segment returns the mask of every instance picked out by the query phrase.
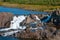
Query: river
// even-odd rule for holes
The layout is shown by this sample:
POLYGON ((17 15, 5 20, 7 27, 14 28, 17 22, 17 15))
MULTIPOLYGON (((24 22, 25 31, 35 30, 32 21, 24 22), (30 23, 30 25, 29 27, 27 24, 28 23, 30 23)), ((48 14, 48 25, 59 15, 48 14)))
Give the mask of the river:
POLYGON ((27 10, 19 8, 12 8, 1 6, 0 7, 0 12, 9 12, 16 15, 16 14, 21 15, 28 14, 26 15, 31 14, 47 14, 47 12, 43 12, 37 11, 27 10))

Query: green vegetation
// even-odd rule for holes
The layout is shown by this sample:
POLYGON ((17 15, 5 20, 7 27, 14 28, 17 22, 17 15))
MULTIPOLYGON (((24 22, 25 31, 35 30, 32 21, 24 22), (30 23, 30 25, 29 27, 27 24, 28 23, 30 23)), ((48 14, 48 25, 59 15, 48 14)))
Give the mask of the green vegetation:
POLYGON ((44 11, 51 11, 57 9, 57 8, 60 9, 60 0, 1 0, 3 1, 0 0, 0 4, 1 6, 12 7, 16 7, 25 9, 30 10, 31 10, 44 11))
POLYGON ((4 2, 16 3, 23 4, 29 4, 40 5, 54 5, 52 6, 57 5, 55 6, 59 5, 60 5, 60 0, 4 0, 4 2))

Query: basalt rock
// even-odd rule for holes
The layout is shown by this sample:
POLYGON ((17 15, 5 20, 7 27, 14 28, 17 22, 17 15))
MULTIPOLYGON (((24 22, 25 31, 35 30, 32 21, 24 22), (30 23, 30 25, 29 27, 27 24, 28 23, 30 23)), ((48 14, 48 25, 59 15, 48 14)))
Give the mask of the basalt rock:
POLYGON ((33 40, 37 39, 35 40, 39 39, 37 40, 48 40, 52 39, 51 40, 56 38, 54 37, 59 37, 56 35, 60 35, 60 32, 57 32, 56 28, 52 27, 49 27, 44 30, 33 30, 32 32, 32 30, 28 28, 20 33, 16 33, 15 37, 22 38, 24 39, 22 40, 27 39, 25 40, 29 39, 28 40, 30 39, 33 40))
POLYGON ((0 13, 0 28, 1 28, 5 27, 3 28, 8 27, 10 26, 10 21, 12 20, 13 16, 14 15, 10 13, 6 13, 2 12, 4 13, 0 13))
POLYGON ((25 20, 20 24, 25 25, 26 25, 32 22, 36 22, 37 20, 36 19, 36 15, 30 15, 28 16, 27 16, 25 20))

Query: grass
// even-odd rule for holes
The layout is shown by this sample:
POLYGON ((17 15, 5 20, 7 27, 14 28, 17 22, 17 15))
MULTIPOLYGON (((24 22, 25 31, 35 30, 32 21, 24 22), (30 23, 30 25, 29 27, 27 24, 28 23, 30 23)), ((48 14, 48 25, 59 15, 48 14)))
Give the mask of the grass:
POLYGON ((0 5, 8 7, 16 7, 25 9, 29 10, 33 10, 42 11, 50 11, 54 10, 58 8, 60 9, 60 6, 56 6, 48 5, 36 5, 26 4, 22 4, 14 3, 4 2, 0 2, 0 5))
POLYGON ((24 4, 28 4, 39 5, 60 5, 60 0, 6 0, 7 2, 14 3, 24 4))

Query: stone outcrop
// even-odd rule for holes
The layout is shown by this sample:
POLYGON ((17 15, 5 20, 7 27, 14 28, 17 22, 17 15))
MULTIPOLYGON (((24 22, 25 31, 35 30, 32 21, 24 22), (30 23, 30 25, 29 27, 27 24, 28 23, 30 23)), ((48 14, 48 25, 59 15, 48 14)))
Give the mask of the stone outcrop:
POLYGON ((60 31, 59 30, 56 30, 56 28, 53 27, 48 27, 48 28, 46 28, 45 30, 36 30, 32 32, 28 27, 25 31, 22 31, 22 33, 17 33, 15 34, 15 37, 18 37, 18 38, 23 38, 24 40, 26 39, 27 40, 28 39, 28 40, 31 39, 31 40, 36 39, 36 40, 38 39, 38 40, 57 40, 58 39, 58 40, 60 39, 60 31), (24 39, 24 38, 26 38, 24 39))
POLYGON ((10 13, 6 13, 2 12, 4 13, 0 13, 0 28, 7 27, 11 26, 10 25, 10 21, 12 20, 13 16, 14 15, 10 13))

